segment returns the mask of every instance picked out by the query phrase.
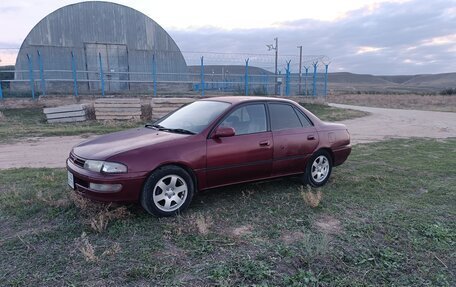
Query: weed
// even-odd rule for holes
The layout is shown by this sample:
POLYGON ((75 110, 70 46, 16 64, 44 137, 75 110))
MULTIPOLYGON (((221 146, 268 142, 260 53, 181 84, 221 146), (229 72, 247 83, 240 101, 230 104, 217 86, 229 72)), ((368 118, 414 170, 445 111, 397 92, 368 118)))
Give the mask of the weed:
POLYGON ((113 220, 123 219, 132 215, 125 206, 115 207, 111 204, 96 203, 89 200, 74 192, 70 192, 70 198, 75 206, 80 210, 80 212, 84 219, 83 221, 87 223, 91 228, 95 232, 101 233, 105 231, 107 227, 109 222, 113 220))
POLYGON ((102 253, 102 256, 111 256, 115 255, 121 251, 121 248, 119 243, 115 242, 114 241, 113 245, 102 253))
POLYGON ((302 197, 306 204, 311 207, 314 208, 318 207, 322 199, 323 195, 321 191, 319 190, 315 193, 313 193, 311 187, 309 186, 307 186, 307 191, 305 191, 304 186, 301 186, 299 189, 302 197))
POLYGON ((81 253, 86 261, 89 262, 94 262, 98 261, 98 258, 95 254, 95 249, 91 243, 89 241, 85 232, 83 232, 81 236, 76 240, 76 244, 77 248, 81 253))
POLYGON ((435 223, 433 224, 427 225, 422 227, 421 229, 421 233, 425 236, 433 240, 438 241, 446 241, 450 243, 455 243, 456 241, 456 232, 452 232, 450 229, 443 226, 439 223, 435 223))
POLYGON ((45 196, 42 190, 38 190, 36 193, 36 198, 37 200, 42 202, 49 206, 59 208, 67 207, 69 206, 71 201, 70 201, 69 197, 65 196, 62 198, 56 199, 50 198, 52 197, 48 194, 45 196))
POLYGON ((205 216, 201 214, 198 214, 194 219, 198 232, 203 235, 207 235, 209 232, 209 228, 210 228, 212 224, 212 220, 210 216, 205 216))
POLYGON ((96 232, 101 233, 106 230, 109 222, 116 219, 121 219, 129 217, 131 214, 125 206, 118 207, 114 209, 110 209, 111 205, 107 205, 97 213, 91 216, 88 220, 91 228, 96 232))

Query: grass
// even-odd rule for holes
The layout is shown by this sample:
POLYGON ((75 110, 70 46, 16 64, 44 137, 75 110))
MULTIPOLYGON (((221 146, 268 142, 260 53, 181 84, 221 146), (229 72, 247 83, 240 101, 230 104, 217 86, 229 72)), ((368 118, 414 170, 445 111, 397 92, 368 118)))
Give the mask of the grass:
MULTIPOLYGON (((0 143, 6 143, 21 139, 33 137, 65 136, 78 135, 102 134, 126 129, 141 126, 143 122, 125 121, 90 121, 74 123, 70 123, 48 124, 41 109, 37 108, 29 108, 25 109, 8 109, 0 111, 4 114, 0 118, 0 143)), ((319 116, 324 120, 333 121, 363 116, 367 114, 363 112, 335 108, 324 105, 312 104, 305 104, 305 107, 319 116)))
POLYGON ((9 142, 23 138, 37 137, 60 136, 99 134, 112 132, 134 127, 140 126, 141 122, 127 121, 91 121, 71 123, 48 124, 42 111, 40 108, 26 108, 24 109, 8 109, 2 110, 3 116, 0 120, 0 142, 9 142))
POLYGON ((324 121, 340 121, 350 119, 367 116, 369 113, 361 111, 349 109, 345 109, 337 108, 326 105, 320 104, 300 103, 301 105, 324 121))
POLYGON ((0 280, 3 286, 38 286, 56 285, 103 286, 109 285, 198 286, 456 286, 456 242, 456 139, 442 140, 415 140, 393 140, 374 144, 356 145, 347 163, 335 169, 327 186, 319 190, 324 194, 316 208, 311 207, 304 201, 301 186, 298 180, 294 178, 240 185, 212 190, 198 195, 187 212, 173 218, 158 219, 148 215, 136 205, 129 205, 127 210, 116 211, 121 207, 92 204, 72 197, 66 186, 66 171, 61 169, 17 169, 2 171, 0 176, 0 280), (104 213, 110 220, 99 230, 91 226, 90 220, 104 213))

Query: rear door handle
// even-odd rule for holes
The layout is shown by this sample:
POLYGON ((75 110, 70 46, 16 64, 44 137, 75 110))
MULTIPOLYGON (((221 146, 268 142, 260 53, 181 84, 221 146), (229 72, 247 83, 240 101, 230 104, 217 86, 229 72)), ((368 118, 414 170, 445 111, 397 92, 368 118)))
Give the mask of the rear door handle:
POLYGON ((315 140, 315 136, 313 135, 308 135, 307 138, 309 140, 315 140))
POLYGON ((259 142, 259 146, 270 146, 270 141, 266 140, 264 141, 259 142))

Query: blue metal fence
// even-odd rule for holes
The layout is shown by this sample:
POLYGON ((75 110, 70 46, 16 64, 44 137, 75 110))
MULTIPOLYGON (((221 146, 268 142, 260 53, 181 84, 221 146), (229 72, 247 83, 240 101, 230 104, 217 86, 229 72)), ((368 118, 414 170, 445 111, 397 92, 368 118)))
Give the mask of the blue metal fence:
POLYGON ((303 74, 298 73, 299 63, 298 59, 279 59, 279 70, 277 76, 273 71, 274 62, 269 55, 207 53, 203 56, 195 52, 187 53, 188 73, 159 73, 157 67, 157 57, 153 55, 148 72, 119 72, 106 70, 106 60, 98 53, 98 67, 96 71, 79 67, 76 54, 70 51, 68 57, 68 70, 54 70, 46 69, 45 63, 49 63, 51 55, 45 55, 38 49, 34 58, 32 54, 27 54, 28 70, 0 70, 0 100, 6 97, 24 96, 28 93, 34 99, 38 96, 61 94, 78 96, 82 94, 98 95, 115 94, 150 94, 154 96, 165 94, 199 94, 203 97, 207 94, 269 95, 273 95, 277 89, 278 95, 287 96, 326 96, 328 92, 328 74, 329 64, 322 62, 320 57, 308 57, 303 63, 303 74), (198 54, 198 62, 193 58, 198 54), (1 77, 8 73, 10 77, 1 77))

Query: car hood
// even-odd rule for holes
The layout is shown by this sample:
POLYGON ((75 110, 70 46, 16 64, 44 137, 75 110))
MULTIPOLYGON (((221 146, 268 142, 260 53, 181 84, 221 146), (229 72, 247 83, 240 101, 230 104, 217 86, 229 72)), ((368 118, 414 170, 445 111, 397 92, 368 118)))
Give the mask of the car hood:
POLYGON ((135 128, 137 129, 132 129, 105 135, 82 142, 73 148, 73 153, 77 156, 86 159, 101 160, 105 160, 115 155, 125 152, 152 145, 156 145, 169 142, 178 139, 188 137, 189 135, 158 131, 150 128, 135 128))

